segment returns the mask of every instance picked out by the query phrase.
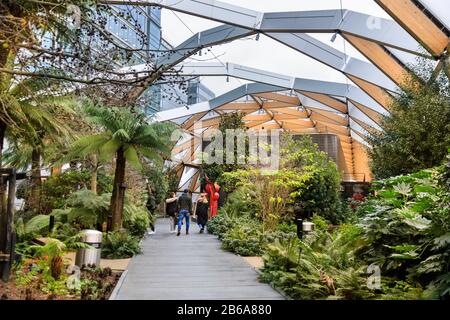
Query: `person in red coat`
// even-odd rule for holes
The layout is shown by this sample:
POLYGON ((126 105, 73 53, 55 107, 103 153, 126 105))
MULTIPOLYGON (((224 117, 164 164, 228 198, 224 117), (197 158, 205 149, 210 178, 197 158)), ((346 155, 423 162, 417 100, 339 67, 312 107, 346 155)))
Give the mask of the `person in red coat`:
POLYGON ((210 205, 210 218, 211 218, 217 215, 218 207, 218 200, 220 196, 219 195, 218 191, 220 190, 220 186, 216 183, 212 184, 214 183, 208 182, 205 187, 205 191, 208 193, 210 205))

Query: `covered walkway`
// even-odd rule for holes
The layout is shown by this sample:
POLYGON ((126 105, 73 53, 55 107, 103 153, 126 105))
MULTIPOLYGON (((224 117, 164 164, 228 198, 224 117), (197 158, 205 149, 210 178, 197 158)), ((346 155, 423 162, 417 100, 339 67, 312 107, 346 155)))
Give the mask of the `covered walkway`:
POLYGON ((215 236, 208 234, 199 234, 197 225, 191 225, 191 234, 187 236, 183 232, 179 238, 174 234, 169 234, 168 219, 159 219, 156 225, 156 234, 148 237, 142 243, 143 253, 133 258, 128 267, 127 271, 117 289, 114 299, 162 299, 180 300, 195 299, 203 300, 210 299, 250 299, 283 299, 283 296, 266 284, 258 282, 256 271, 243 258, 224 251, 220 248, 220 242, 215 236))

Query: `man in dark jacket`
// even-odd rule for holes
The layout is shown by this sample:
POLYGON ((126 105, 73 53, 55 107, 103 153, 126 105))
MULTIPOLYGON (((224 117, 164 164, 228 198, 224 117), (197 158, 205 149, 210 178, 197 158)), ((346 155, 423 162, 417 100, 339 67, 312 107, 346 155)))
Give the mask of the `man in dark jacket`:
POLYGON ((192 213, 192 198, 188 195, 188 191, 186 188, 183 193, 178 199, 177 203, 178 221, 178 229, 177 236, 180 236, 183 219, 186 219, 186 235, 190 234, 189 233, 190 220, 190 216, 192 213))

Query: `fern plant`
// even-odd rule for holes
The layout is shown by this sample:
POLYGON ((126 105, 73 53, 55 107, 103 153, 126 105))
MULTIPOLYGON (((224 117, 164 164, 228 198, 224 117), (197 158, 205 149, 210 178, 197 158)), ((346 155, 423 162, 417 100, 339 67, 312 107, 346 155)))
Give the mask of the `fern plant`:
POLYGON ((141 252, 141 249, 139 243, 139 238, 132 236, 125 232, 116 231, 114 232, 108 232, 104 238, 102 246, 102 258, 116 259, 127 258, 131 258, 132 256, 141 252))
POLYGON ((123 210, 125 193, 122 187, 125 182, 125 170, 127 162, 138 171, 142 171, 141 157, 151 161, 162 162, 163 157, 170 155, 173 144, 170 137, 175 127, 171 124, 155 122, 149 125, 145 115, 125 108, 107 107, 94 103, 86 107, 86 112, 91 122, 99 127, 101 132, 97 134, 85 136, 75 142, 66 158, 71 159, 88 156, 94 154, 99 156, 99 160, 105 162, 115 158, 115 170, 113 188, 110 204, 110 210, 112 214, 112 224, 113 230, 118 230, 122 227, 123 217, 123 210))

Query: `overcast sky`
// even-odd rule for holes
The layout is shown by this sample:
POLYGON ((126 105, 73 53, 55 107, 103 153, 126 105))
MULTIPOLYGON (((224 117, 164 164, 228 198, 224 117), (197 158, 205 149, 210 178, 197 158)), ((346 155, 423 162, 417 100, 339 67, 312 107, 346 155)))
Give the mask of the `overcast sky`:
MULTIPOLYGON (((340 82, 345 82, 346 78, 338 72, 308 57, 273 40, 261 35, 258 42, 253 37, 245 40, 237 40, 231 43, 214 47, 213 52, 223 63, 227 62, 239 64, 292 76, 340 82)), ((219 23, 179 13, 175 15, 172 11, 163 9, 162 16, 163 37, 173 45, 177 45, 185 40, 194 33, 219 25, 219 23), (186 27, 178 18, 184 21, 186 27)), ((254 10, 264 12, 339 9, 341 0, 240 0, 221 0, 225 2, 254 10)), ((342 0, 343 8, 385 18, 392 19, 372 0, 342 0)), ((202 81, 217 94, 223 93, 246 82, 231 79, 228 84, 224 78, 210 77, 203 77, 202 81)), ((344 52, 344 44, 342 38, 338 37, 334 43, 330 41, 332 34, 313 34, 312 36, 344 52)), ((364 60, 366 59, 347 43, 345 49, 347 53, 364 60)), ((209 60, 214 56, 202 54, 201 58, 198 54, 195 59, 211 62, 219 62, 215 60, 209 60)))

